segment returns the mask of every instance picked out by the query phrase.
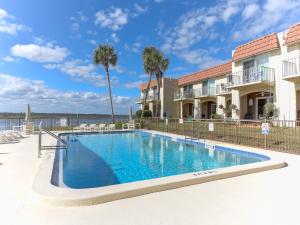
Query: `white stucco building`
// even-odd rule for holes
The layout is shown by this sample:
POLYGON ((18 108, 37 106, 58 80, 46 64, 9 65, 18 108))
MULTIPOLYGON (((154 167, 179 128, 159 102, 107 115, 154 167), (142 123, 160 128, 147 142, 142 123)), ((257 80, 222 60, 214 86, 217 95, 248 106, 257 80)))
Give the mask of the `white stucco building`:
MULTIPOLYGON (((169 78, 161 88, 162 96, 162 104, 161 117, 163 112, 167 112, 167 116, 189 117, 198 118, 211 118, 212 114, 217 114, 227 117, 231 117, 235 119, 260 119, 264 113, 264 105, 269 102, 274 104, 277 108, 277 112, 274 116, 282 120, 300 120, 300 24, 297 24, 282 32, 270 34, 236 47, 232 52, 231 59, 226 63, 191 74, 182 76, 178 81, 169 78)), ((155 89, 155 85, 151 85, 150 95, 155 89)), ((150 110, 153 110, 153 106, 149 105, 150 110)))

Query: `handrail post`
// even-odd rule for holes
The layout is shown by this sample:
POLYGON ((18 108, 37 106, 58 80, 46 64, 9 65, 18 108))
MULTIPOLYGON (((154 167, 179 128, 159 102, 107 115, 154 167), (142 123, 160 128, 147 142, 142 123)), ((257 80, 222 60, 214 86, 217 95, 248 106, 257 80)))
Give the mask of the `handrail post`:
POLYGON ((42 133, 40 129, 38 136, 38 158, 42 157, 41 156, 41 145, 42 139, 41 141, 42 137, 42 133))

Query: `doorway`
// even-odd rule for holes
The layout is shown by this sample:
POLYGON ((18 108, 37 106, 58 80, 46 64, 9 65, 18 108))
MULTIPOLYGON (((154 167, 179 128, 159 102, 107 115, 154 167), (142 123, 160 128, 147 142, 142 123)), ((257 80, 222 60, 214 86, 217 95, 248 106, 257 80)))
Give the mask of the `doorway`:
POLYGON ((267 98, 265 97, 258 97, 256 100, 256 107, 257 105, 256 109, 257 113, 256 111, 257 119, 263 118, 261 117, 264 117, 264 107, 267 102, 267 98))

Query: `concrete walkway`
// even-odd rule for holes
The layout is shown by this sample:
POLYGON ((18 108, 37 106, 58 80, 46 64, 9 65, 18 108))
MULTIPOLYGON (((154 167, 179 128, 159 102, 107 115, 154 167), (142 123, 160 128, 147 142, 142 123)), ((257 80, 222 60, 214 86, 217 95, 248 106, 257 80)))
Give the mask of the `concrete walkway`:
POLYGON ((111 225, 115 224, 144 225, 180 225, 204 225, 208 224, 217 225, 221 224, 230 225, 252 225, 256 224, 285 225, 300 224, 299 206, 300 200, 300 156, 273 152, 272 154, 281 156, 289 165, 284 168, 222 180, 136 197, 93 206, 75 207, 64 208, 60 207, 52 207, 35 203, 31 200, 31 186, 41 160, 37 158, 37 136, 23 139, 19 144, 0 144, 0 224, 27 224, 34 225, 51 224, 55 225, 66 224, 75 225, 80 224, 84 225, 95 224, 111 225))

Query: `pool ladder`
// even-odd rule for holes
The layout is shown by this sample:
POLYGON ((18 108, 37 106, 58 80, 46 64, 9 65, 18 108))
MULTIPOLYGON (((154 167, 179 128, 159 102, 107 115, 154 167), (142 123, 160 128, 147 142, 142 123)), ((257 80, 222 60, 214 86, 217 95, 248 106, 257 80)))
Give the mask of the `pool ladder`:
POLYGON ((45 130, 41 128, 40 128, 38 136, 38 156, 40 159, 42 152, 42 150, 46 150, 61 149, 65 149, 67 152, 68 146, 68 145, 66 141, 61 138, 57 135, 52 132, 45 130), (56 145, 42 145, 42 132, 44 132, 56 139, 58 144, 56 145))

